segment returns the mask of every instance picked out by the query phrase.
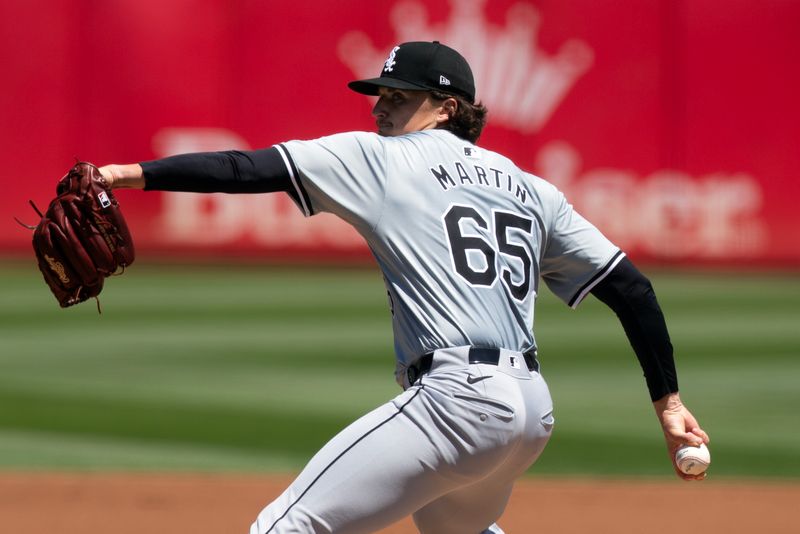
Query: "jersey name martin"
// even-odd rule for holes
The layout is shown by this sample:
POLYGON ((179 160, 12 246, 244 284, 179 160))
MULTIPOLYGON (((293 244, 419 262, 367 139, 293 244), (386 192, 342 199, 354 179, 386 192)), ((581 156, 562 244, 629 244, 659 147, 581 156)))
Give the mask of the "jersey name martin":
POLYGON ((485 168, 477 164, 464 166, 460 161, 455 161, 451 165, 439 164, 437 168, 430 167, 431 176, 437 181, 444 191, 460 186, 475 186, 486 187, 504 191, 509 193, 516 197, 522 204, 526 203, 529 193, 523 184, 519 183, 518 179, 511 174, 492 167, 485 168))

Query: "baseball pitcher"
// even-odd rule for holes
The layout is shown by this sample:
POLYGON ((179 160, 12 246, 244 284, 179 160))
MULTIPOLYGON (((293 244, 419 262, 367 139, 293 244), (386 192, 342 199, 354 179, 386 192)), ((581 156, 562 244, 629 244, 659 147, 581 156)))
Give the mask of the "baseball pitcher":
MULTIPOLYGON (((487 109, 475 100, 475 86, 470 66, 458 52, 436 41, 403 43, 393 48, 378 77, 349 83, 351 90, 379 97, 372 112, 378 133, 346 132, 314 140, 293 140, 260 150, 189 154, 129 165, 109 165, 99 169, 112 188, 202 192, 253 193, 286 192, 307 217, 329 211, 352 225, 367 241, 382 272, 389 298, 397 359, 395 375, 404 392, 351 424, 322 448, 284 493, 259 512, 250 533, 363 533, 377 531, 410 514, 422 534, 501 533, 496 521, 502 516, 515 480, 536 461, 549 439, 554 423, 552 399, 540 371, 532 325, 541 280, 568 305, 575 308, 590 292, 617 313, 642 368, 670 453, 682 445, 707 443, 709 438, 680 400, 671 342, 651 284, 613 243, 573 209, 560 191, 543 179, 521 170, 507 157, 475 145, 485 123, 487 109)), ((686 480, 702 479, 705 475, 686 475, 675 471, 686 480)))

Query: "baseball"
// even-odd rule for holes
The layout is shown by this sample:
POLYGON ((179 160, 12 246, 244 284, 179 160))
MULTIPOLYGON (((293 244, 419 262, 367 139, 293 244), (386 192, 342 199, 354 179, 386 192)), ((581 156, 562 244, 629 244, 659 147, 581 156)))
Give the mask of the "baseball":
POLYGON ((677 466, 684 474, 697 475, 705 472, 710 464, 710 452, 704 443, 699 446, 700 447, 685 445, 678 449, 675 456, 677 466))

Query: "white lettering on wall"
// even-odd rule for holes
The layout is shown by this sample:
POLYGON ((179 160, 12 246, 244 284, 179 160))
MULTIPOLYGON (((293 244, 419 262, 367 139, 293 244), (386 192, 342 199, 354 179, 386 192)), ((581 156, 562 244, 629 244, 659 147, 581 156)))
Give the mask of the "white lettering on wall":
POLYGON ((759 215, 762 204, 762 193, 758 180, 746 173, 717 173, 696 177, 677 170, 662 169, 641 177, 629 171, 610 168, 602 168, 581 172, 581 158, 577 151, 566 142, 551 142, 543 147, 537 157, 537 172, 560 188, 580 213, 598 227, 623 250, 637 249, 657 257, 677 259, 690 256, 709 259, 752 256, 763 250, 767 241, 766 226, 759 215))
MULTIPOLYGON (((231 244, 245 240, 266 247, 298 246, 303 247, 323 246, 338 249, 351 249, 365 246, 363 238, 350 226, 331 214, 323 213, 306 219, 287 195, 282 193, 230 195, 163 192, 161 221, 163 229, 162 239, 167 243, 208 246, 231 244)), ((224 150, 249 150, 250 146, 241 136, 229 130, 218 128, 176 128, 163 128, 154 136, 153 147, 156 154, 161 157, 190 152, 224 150)))
POLYGON ((310 218, 305 218, 286 194, 248 194, 244 195, 169 193, 164 195, 163 206, 163 222, 167 231, 164 238, 170 242, 192 245, 223 245, 247 240, 266 247, 301 246, 323 246, 346 249, 363 246, 363 238, 348 225, 333 215, 323 213, 310 218))

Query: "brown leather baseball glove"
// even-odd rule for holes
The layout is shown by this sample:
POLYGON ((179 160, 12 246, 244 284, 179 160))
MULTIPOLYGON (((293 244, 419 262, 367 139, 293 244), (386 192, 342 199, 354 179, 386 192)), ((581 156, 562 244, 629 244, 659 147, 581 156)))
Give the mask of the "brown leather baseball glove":
POLYGON ((57 184, 55 197, 44 214, 31 202, 41 219, 37 226, 24 225, 33 230, 33 245, 39 268, 61 307, 68 307, 97 296, 101 291, 106 277, 120 273, 134 261, 135 254, 132 238, 118 203, 97 167, 90 163, 78 162, 57 184))

